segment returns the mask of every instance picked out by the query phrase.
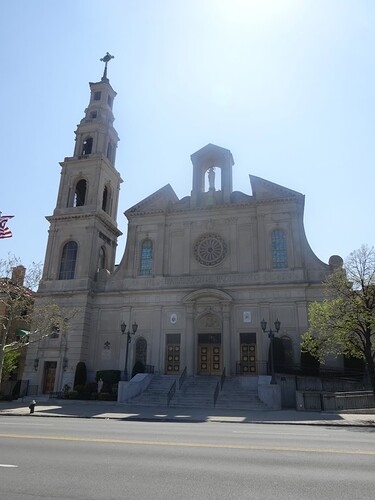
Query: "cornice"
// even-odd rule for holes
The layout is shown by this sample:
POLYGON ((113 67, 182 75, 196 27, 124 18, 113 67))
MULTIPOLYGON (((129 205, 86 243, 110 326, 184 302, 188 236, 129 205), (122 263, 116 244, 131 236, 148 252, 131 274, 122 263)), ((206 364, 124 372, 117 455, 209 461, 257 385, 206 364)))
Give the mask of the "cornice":
POLYGON ((62 221, 74 221, 78 219, 83 220, 96 219, 100 220, 103 225, 112 232, 116 234, 116 236, 120 236, 123 234, 115 225, 111 223, 104 217, 100 214, 96 212, 89 213, 85 213, 77 214, 64 214, 58 215, 46 216, 46 220, 51 223, 51 222, 62 221))
POLYGON ((245 203, 227 203, 209 206, 201 206, 178 208, 178 206, 172 205, 167 206, 165 209, 140 211, 132 213, 126 210, 124 214, 128 219, 140 216, 163 214, 167 215, 171 214, 194 213, 202 213, 203 211, 212 212, 216 210, 223 210, 230 209, 235 210, 244 208, 255 207, 258 205, 262 205, 293 202, 301 205, 303 204, 303 200, 296 197, 283 197, 285 198, 256 199, 252 199, 245 203))

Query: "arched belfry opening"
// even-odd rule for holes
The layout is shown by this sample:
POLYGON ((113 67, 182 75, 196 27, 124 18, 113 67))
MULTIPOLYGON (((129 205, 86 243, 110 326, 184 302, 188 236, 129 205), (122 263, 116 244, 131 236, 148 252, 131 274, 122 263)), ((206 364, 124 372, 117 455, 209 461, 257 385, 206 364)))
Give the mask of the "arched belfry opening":
POLYGON ((190 156, 193 164, 193 183, 191 195, 192 206, 197 205, 204 204, 210 195, 214 203, 226 203, 230 201, 230 196, 232 192, 232 167, 234 163, 230 150, 211 144, 209 144, 190 156))

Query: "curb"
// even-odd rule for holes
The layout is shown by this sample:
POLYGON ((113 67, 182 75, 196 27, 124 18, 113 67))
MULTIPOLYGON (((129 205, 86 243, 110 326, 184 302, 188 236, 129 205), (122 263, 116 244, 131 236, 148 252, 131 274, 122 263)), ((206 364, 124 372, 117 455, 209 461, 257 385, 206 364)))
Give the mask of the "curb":
MULTIPOLYGON (((231 417, 219 417, 212 416, 212 419, 208 418, 196 418, 192 417, 184 418, 163 417, 159 418, 154 417, 128 416, 105 416, 69 415, 56 414, 54 415, 39 413, 33 413, 32 417, 51 418, 73 418, 88 419, 109 420, 138 422, 152 422, 175 423, 214 423, 261 424, 285 425, 306 426, 335 427, 375 428, 375 420, 371 422, 367 421, 359 422, 315 421, 296 421, 292 420, 288 421, 260 420, 250 420, 242 421, 231 419, 231 417)), ((0 417, 30 417, 30 413, 2 413, 0 410, 0 417)))

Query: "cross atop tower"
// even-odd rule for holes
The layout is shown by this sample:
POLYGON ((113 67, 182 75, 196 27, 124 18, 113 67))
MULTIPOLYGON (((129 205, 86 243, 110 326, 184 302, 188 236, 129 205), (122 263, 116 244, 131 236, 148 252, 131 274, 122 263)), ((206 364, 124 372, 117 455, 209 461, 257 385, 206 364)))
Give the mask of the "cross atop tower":
POLYGON ((109 54, 109 52, 107 52, 105 56, 99 60, 105 63, 105 66, 102 79, 101 80, 101 81, 108 82, 107 73, 107 66, 109 61, 114 58, 114 56, 109 54))

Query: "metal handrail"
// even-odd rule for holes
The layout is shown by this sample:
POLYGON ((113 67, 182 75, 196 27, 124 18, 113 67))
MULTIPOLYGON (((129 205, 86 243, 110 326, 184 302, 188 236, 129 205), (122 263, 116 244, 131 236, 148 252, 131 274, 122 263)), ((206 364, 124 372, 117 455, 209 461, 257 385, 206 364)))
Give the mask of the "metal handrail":
POLYGON ((172 399, 176 391, 176 379, 171 386, 168 392, 167 397, 167 406, 169 406, 170 402, 172 399))
POLYGON ((225 380, 226 376, 226 372, 225 367, 224 367, 220 380, 220 390, 222 390, 225 380))
POLYGON ((179 378, 179 390, 180 390, 183 384, 186 379, 187 375, 187 368, 186 365, 182 373, 179 378))
POLYGON ((213 400, 214 398, 214 406, 215 408, 216 404, 220 390, 220 381, 218 381, 216 385, 216 387, 214 393, 213 400))

